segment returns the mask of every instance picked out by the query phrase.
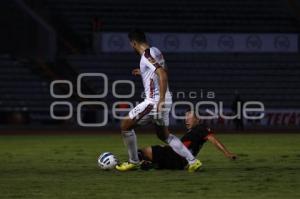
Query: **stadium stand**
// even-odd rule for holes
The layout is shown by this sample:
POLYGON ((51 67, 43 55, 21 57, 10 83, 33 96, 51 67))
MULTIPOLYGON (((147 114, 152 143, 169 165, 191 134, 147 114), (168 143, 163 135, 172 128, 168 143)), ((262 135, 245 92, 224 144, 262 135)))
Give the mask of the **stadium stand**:
MULTIPOLYGON (((256 100, 263 101, 268 108, 295 108, 299 107, 300 93, 298 89, 300 85, 300 65, 298 56, 287 55, 283 56, 269 55, 269 57, 256 55, 219 55, 217 60, 215 55, 189 55, 167 54, 166 57, 169 70, 170 80, 170 85, 175 101, 183 98, 181 94, 177 100, 176 93, 184 91, 194 91, 198 94, 196 99, 190 98, 191 101, 203 100, 207 99, 205 96, 208 91, 213 91, 217 94, 215 100, 222 100, 227 107, 231 106, 236 90, 246 100, 256 100), (204 91, 204 97, 200 96, 204 91)), ((142 92, 142 86, 139 78, 130 76, 131 71, 138 62, 137 57, 126 54, 119 54, 119 55, 103 55, 99 57, 91 56, 70 56, 68 60, 78 73, 89 72, 99 72, 107 74, 111 85, 113 81, 123 79, 129 79, 136 82, 136 88, 138 92, 132 100, 140 101, 140 92, 142 92)))
MULTIPOLYGON (((109 96, 100 100, 111 104, 114 100, 111 91, 112 81, 123 79, 128 79, 136 82, 136 93, 130 101, 141 101, 142 86, 139 78, 131 76, 131 70, 138 64, 139 58, 132 53, 114 54, 104 53, 97 55, 93 54, 92 45, 93 24, 96 18, 99 26, 97 31, 115 31, 126 32, 133 27, 139 27, 149 32, 210 32, 225 33, 229 32, 248 33, 298 33, 300 29, 300 22, 288 12, 288 7, 281 0, 249 0, 241 1, 237 0, 185 1, 176 0, 170 1, 137 1, 59 0, 46 0, 43 4, 39 1, 25 0, 29 5, 54 27, 59 34, 58 40, 62 38, 72 50, 66 53, 63 49, 59 49, 57 60, 50 68, 54 71, 59 71, 65 64, 69 67, 61 70, 69 71, 74 80, 78 74, 85 72, 98 72, 107 74, 109 78, 109 96)), ((258 100, 263 102, 267 108, 275 109, 300 108, 300 57, 296 54, 177 54, 165 54, 169 69, 171 90, 175 93, 182 91, 196 91, 197 99, 189 98, 193 102, 207 98, 199 96, 213 90, 216 94, 216 101, 223 100, 226 107, 230 108, 236 91, 246 100, 258 100)), ((36 69, 36 63, 18 61, 8 56, 0 56, 0 101, 1 111, 27 111, 32 121, 43 122, 50 122, 49 107, 53 100, 49 93, 49 82, 56 78, 45 76, 44 72, 36 69)), ((95 80, 90 80, 85 87, 91 94, 96 93, 100 83, 95 80)), ((71 102, 77 103, 81 100, 73 96, 71 102)), ((126 87, 122 92, 128 92, 126 87)), ((175 96, 175 101, 181 99, 175 96)), ((17 14, 18 20, 21 14, 17 14)))
POLYGON ((49 119, 49 106, 51 102, 49 90, 48 82, 40 76, 32 72, 30 66, 28 66, 29 63, 17 61, 7 55, 2 55, 0 58, 0 76, 1 74, 0 83, 0 108, 1 112, 12 113, 16 112, 23 113, 29 113, 31 118, 36 120, 38 122, 44 119, 49 119))
POLYGON ((225 1, 221 0, 199 1, 198 0, 182 1, 178 0, 166 1, 135 1, 131 0, 127 1, 104 1, 90 0, 86 1, 74 0, 48 0, 47 7, 56 11, 55 14, 60 14, 70 25, 73 30, 83 37, 89 37, 92 30, 92 23, 94 16, 102 21, 102 31, 127 31, 131 27, 136 26, 150 32, 247 32, 299 32, 299 22, 288 11, 287 5, 282 0, 246 0, 242 1, 236 0, 229 0, 225 1))

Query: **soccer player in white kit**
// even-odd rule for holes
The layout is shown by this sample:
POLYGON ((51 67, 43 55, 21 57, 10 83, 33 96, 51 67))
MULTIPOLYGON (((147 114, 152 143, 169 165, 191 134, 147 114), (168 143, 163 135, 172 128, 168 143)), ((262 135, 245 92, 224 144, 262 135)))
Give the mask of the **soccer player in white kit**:
POLYGON ((134 30, 128 34, 131 46, 141 57, 140 64, 140 68, 132 70, 134 75, 141 75, 146 96, 145 100, 130 111, 128 116, 121 121, 121 130, 124 142, 128 150, 129 160, 116 166, 116 169, 120 171, 126 171, 138 169, 140 165, 138 154, 137 140, 134 128, 138 125, 144 125, 152 122, 156 127, 157 135, 161 140, 171 146, 175 152, 186 159, 189 165, 187 169, 190 173, 196 171, 201 167, 202 163, 194 157, 190 151, 185 146, 176 136, 170 133, 168 129, 169 123, 169 114, 172 103, 172 98, 168 86, 168 76, 166 71, 164 58, 160 50, 155 47, 150 47, 146 40, 145 33, 139 30, 134 30))

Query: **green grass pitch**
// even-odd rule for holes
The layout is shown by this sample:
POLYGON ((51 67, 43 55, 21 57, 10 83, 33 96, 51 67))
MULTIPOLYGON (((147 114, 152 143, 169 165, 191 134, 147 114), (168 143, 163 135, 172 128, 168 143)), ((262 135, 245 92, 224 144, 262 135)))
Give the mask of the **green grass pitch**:
MULTIPOLYGON (((219 198, 242 199, 292 199, 300 198, 300 134, 249 134, 245 135, 231 134, 227 135, 218 135, 221 141, 231 150, 239 155, 239 159, 235 161, 229 161, 208 142, 198 156, 204 164, 203 171, 196 173, 189 173, 185 171, 135 171, 124 173, 113 171, 103 171, 98 168, 96 162, 100 152, 109 151, 115 153, 120 160, 126 160, 126 153, 120 135, 107 135, 23 136, 0 136, 0 199, 17 198, 24 199, 31 198, 94 199, 92 198, 102 199, 107 198, 111 199, 134 198, 140 199, 149 198, 161 198, 165 199, 172 198, 188 199, 196 198, 215 199, 219 198)), ((161 143, 154 135, 138 135, 139 146, 161 143)))

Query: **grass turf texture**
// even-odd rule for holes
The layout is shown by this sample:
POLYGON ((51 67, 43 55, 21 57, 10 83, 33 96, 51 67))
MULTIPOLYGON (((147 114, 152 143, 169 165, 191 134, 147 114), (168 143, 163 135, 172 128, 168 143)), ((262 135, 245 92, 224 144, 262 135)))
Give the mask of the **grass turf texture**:
MULTIPOLYGON (((86 136, 81 135, 73 136, 0 136, 0 199, 13 198, 70 198, 75 199, 89 198, 108 199, 133 198, 164 198, 203 198, 207 199, 226 198, 241 198, 245 199, 268 198, 277 199, 300 198, 300 135, 279 134, 281 135, 265 134, 263 135, 221 135, 217 136, 231 149, 239 155, 239 160, 234 162, 228 160, 209 143, 205 145, 199 156, 204 165, 203 171, 191 174, 186 171, 136 171, 125 173, 121 173, 114 171, 103 171, 98 168, 96 162, 99 152, 110 151, 117 155, 122 160, 126 160, 127 156, 120 135, 86 136)), ((138 134, 139 147, 151 144, 160 143, 154 135, 144 135, 138 134)))

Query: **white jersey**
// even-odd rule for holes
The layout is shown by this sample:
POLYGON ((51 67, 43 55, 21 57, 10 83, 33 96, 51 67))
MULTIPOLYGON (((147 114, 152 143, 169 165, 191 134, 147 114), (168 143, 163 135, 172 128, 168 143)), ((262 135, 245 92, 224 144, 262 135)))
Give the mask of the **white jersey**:
MULTIPOLYGON (((161 67, 166 68, 164 57, 159 49, 155 47, 151 47, 151 48, 146 49, 144 53, 142 54, 140 62, 140 67, 141 75, 143 83, 145 95, 146 95, 146 99, 156 102, 160 101, 159 100, 159 78, 157 74, 155 72, 157 68, 161 67)), ((166 99, 171 98, 171 94, 170 94, 168 86, 167 85, 167 89, 165 97, 166 99)))

